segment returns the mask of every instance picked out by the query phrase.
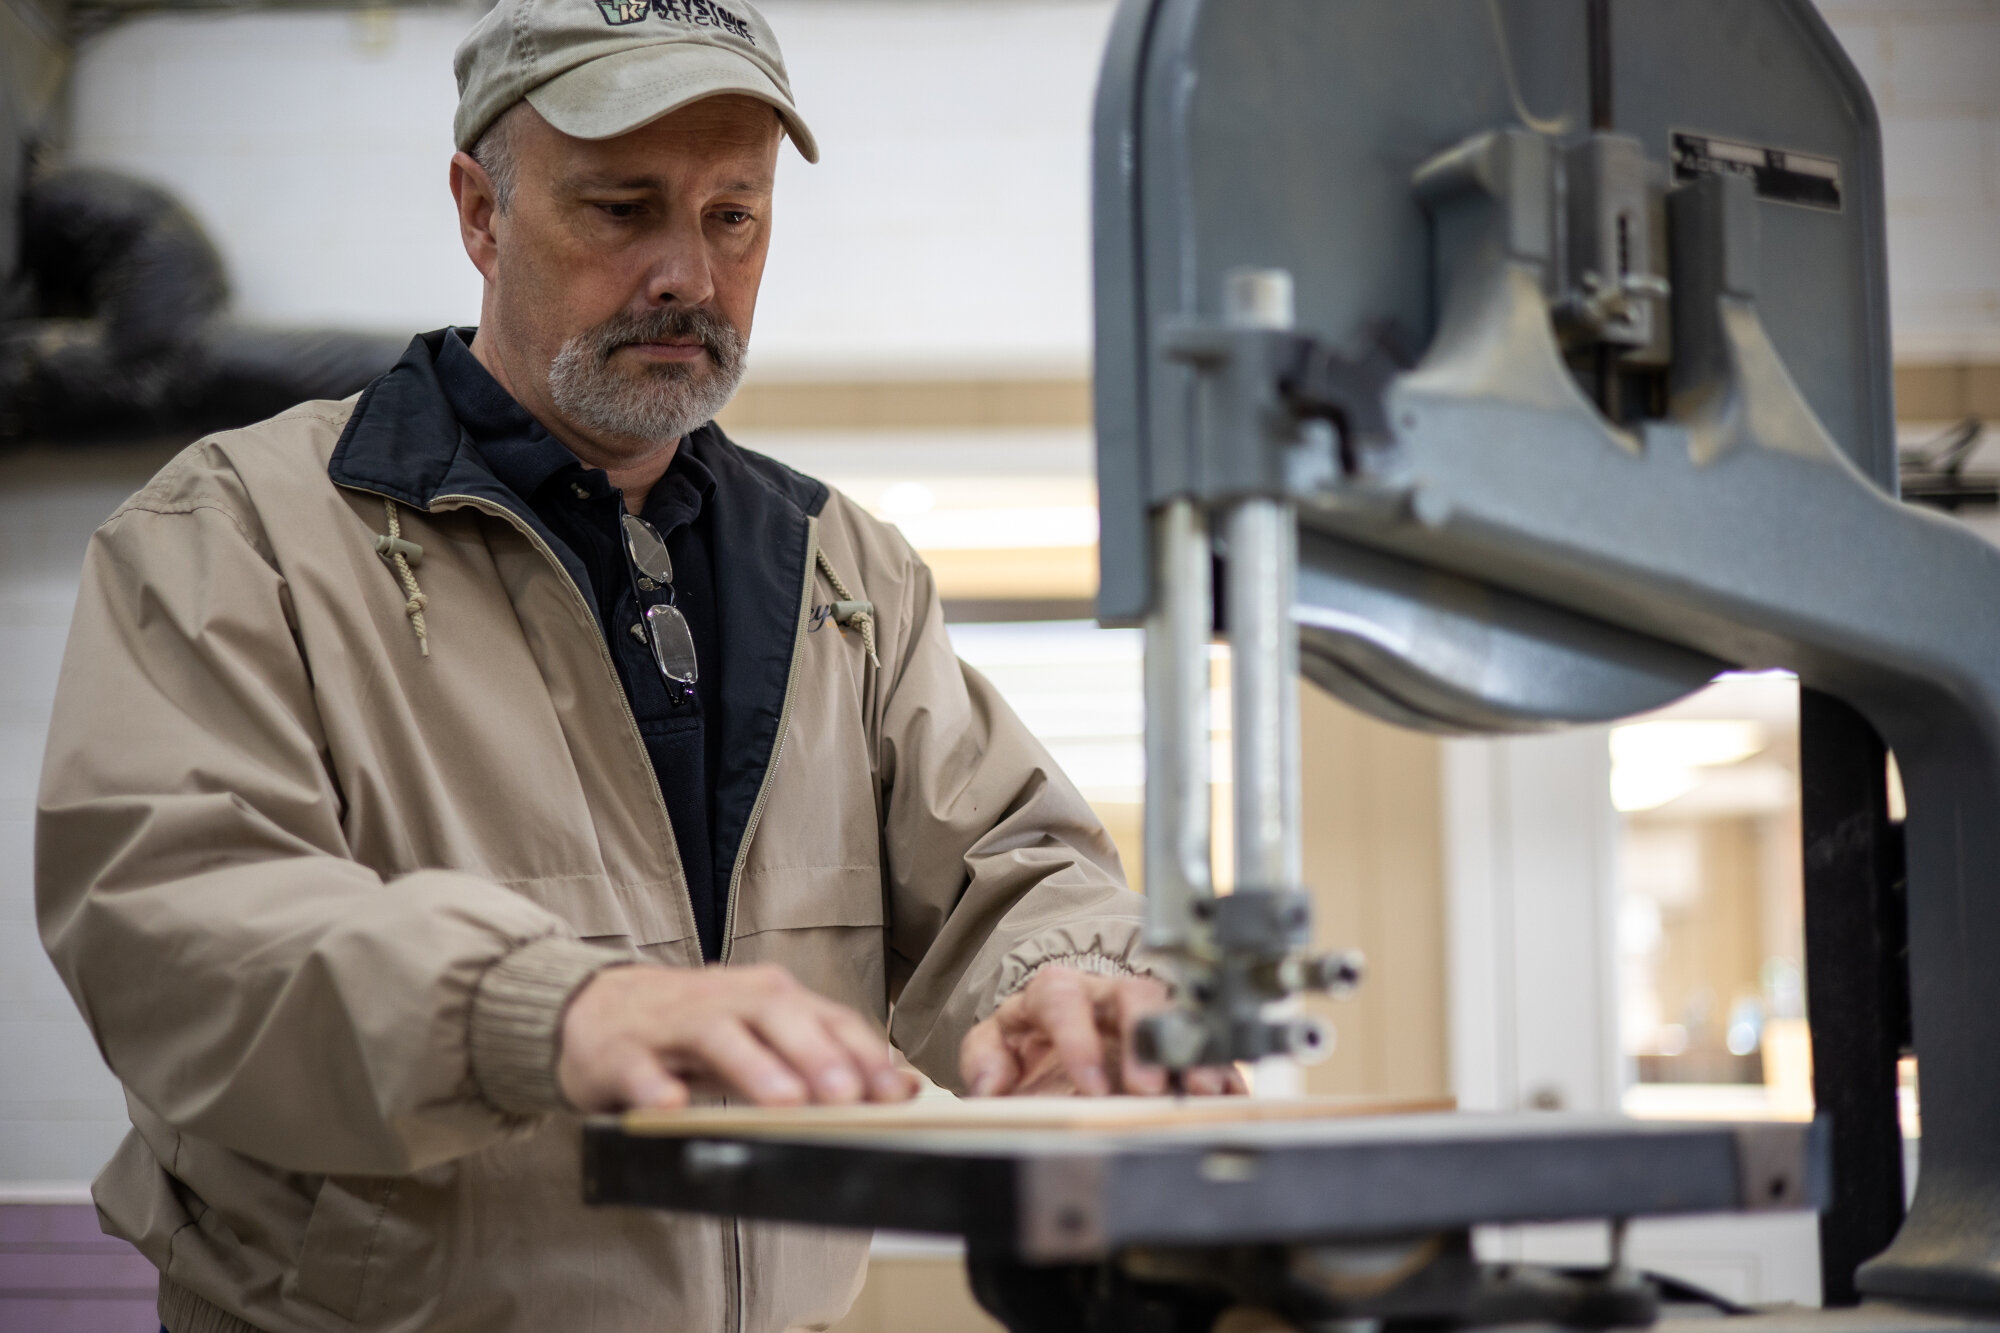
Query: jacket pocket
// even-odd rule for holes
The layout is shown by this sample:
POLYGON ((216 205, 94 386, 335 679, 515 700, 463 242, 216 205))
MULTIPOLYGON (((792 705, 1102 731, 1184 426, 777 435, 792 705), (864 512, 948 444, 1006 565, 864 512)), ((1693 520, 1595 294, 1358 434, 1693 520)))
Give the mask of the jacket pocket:
POLYGON ((884 926, 887 920, 882 872, 878 864, 771 866, 752 861, 738 887, 739 900, 735 903, 737 939, 767 931, 784 931, 825 927, 884 926))
POLYGON ((500 883, 565 921, 583 939, 609 943, 621 941, 636 946, 673 943, 689 936, 683 917, 685 889, 678 880, 615 882, 602 873, 503 879, 500 883))
POLYGON ((316 1195, 299 1254, 295 1276, 295 1295, 351 1321, 359 1317, 383 1220, 393 1198, 397 1181, 391 1177, 325 1176, 316 1195))

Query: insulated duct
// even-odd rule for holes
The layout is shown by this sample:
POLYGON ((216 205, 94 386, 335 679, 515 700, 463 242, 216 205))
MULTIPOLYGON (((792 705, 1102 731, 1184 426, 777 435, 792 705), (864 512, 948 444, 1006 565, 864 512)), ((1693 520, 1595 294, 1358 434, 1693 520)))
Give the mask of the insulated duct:
POLYGON ((31 176, 21 197, 19 266, 28 299, 25 315, 0 326, 0 437, 51 439, 222 428, 249 423, 307 399, 347 397, 394 363, 404 340, 365 334, 261 328, 227 318, 228 287, 222 259, 193 216, 167 191, 116 172, 68 167, 31 176))

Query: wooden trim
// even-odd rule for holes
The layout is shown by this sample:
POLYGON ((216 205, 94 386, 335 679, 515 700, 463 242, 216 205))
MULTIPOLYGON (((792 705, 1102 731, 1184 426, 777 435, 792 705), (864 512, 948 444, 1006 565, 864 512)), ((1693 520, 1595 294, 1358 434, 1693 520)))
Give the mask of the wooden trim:
POLYGON ((1921 364, 1899 365, 1895 371, 1896 414, 1899 421, 1956 421, 1967 417, 2000 418, 2000 362, 1966 362, 1951 364, 1921 364))
MULTIPOLYGON (((1015 429, 1086 428, 1091 424, 1091 381, 1085 377, 1048 376, 1027 378, 753 381, 744 385, 718 420, 728 430, 1015 429)), ((2000 362, 1969 362, 1901 365, 1895 367, 1896 416, 1903 421, 1951 421, 1973 415, 2000 419, 2000 362)))
POLYGON ((949 623, 981 623, 1093 619, 1096 613, 1094 600, 1089 597, 1010 598, 943 598, 942 605, 944 619, 949 623))
POLYGON ((1017 600, 1082 602, 1094 598, 1098 586, 1097 548, 1090 546, 988 550, 931 549, 920 552, 931 570, 941 597, 949 603, 1017 600))
POLYGON ((1091 382, 1085 377, 1045 377, 1041 378, 850 381, 770 381, 746 383, 718 419, 725 430, 1015 429, 1088 427, 1091 421, 1091 382))

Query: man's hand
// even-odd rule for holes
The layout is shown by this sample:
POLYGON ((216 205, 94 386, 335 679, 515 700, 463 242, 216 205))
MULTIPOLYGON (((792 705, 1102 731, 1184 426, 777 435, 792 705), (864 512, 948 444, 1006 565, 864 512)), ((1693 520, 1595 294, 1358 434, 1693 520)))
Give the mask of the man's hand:
MULTIPOLYGON (((1168 1088, 1166 1070, 1135 1060, 1131 1035, 1140 1016, 1167 1007, 1170 993, 1163 983, 1150 977, 1109 977, 1048 965, 967 1034, 960 1051, 960 1073, 971 1096, 1077 1093, 1094 1097, 1111 1093, 1160 1094, 1168 1088)), ((1246 1092, 1243 1081, 1233 1066, 1189 1070, 1185 1082, 1187 1092, 1210 1095, 1246 1092)))
POLYGON ((610 968, 594 976, 574 997, 563 1019, 557 1077, 564 1096, 576 1109, 587 1112, 686 1105, 695 1090, 729 1092, 766 1105, 906 1100, 916 1092, 916 1078, 892 1064, 887 1039, 861 1014, 808 990, 779 965, 692 969, 640 964, 610 968))

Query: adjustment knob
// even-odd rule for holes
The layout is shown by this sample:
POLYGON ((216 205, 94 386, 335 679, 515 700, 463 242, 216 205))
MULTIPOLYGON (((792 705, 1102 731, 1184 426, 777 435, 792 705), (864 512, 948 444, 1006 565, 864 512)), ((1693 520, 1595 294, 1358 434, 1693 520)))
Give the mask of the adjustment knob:
POLYGON ((1365 976, 1365 958, 1359 950, 1347 950, 1289 960, 1280 969, 1280 981, 1289 992, 1311 991, 1325 993, 1337 998, 1344 998, 1356 989, 1365 976))

